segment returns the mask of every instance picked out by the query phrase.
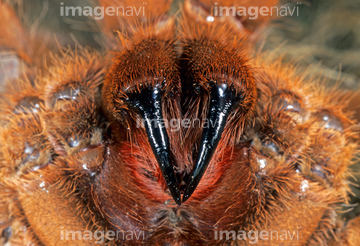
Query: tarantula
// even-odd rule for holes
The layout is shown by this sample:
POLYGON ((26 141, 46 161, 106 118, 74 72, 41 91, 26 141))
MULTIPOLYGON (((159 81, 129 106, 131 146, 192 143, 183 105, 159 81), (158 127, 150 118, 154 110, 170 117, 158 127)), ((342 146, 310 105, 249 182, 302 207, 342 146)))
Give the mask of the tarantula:
MULTIPOLYGON (((317 78, 307 79, 297 73, 295 67, 268 53, 257 52, 253 46, 269 18, 261 17, 253 21, 244 16, 213 16, 214 2, 220 6, 277 6, 277 1, 186 0, 178 18, 168 16, 171 0, 148 1, 146 17, 107 17, 100 22, 106 46, 102 52, 83 47, 73 51, 62 48, 58 55, 38 48, 36 41, 30 40, 12 8, 0 1, 1 24, 0 61, 3 65, 0 80, 7 80, 1 96, 0 161, 0 228, 2 243, 8 245, 92 245, 99 243, 110 245, 244 245, 256 243, 264 245, 359 245, 360 220, 343 221, 338 214, 348 201, 350 168, 358 147, 355 121, 346 106, 348 97, 335 89, 325 89, 317 78)), ((141 6, 143 1, 101 1, 101 6, 141 6)))

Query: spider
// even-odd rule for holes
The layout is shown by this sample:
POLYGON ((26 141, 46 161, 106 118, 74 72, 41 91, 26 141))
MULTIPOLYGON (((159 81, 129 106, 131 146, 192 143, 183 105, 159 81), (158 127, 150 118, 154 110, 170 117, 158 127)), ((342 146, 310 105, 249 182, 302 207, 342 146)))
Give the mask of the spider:
MULTIPOLYGON (((0 228, 2 244, 7 245, 245 245, 257 243, 261 245, 359 245, 360 219, 343 221, 338 213, 348 204, 350 167, 358 149, 356 122, 347 107, 348 97, 336 89, 326 89, 317 77, 298 75, 296 65, 285 63, 271 53, 257 52, 254 45, 270 18, 260 17, 254 21, 244 16, 214 16, 214 0, 186 0, 178 17, 168 16, 171 0, 148 1, 146 17, 129 16, 120 18, 105 17, 100 23, 106 46, 102 52, 89 48, 64 49, 55 55, 37 47, 35 41, 29 39, 13 9, 0 0, 1 25, 0 58, 4 68, 0 77, 6 85, 1 95, 0 127, 0 228)), ((279 5, 277 1, 217 0, 217 6, 271 7, 279 5)), ((142 1, 112 1, 100 0, 101 7, 142 6, 142 1)))

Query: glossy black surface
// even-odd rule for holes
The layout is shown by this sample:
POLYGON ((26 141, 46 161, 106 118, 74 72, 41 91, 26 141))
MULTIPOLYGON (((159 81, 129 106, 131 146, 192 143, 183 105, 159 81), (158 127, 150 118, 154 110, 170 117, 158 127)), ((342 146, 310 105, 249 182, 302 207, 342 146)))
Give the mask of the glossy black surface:
POLYGON ((186 188, 183 199, 183 202, 190 198, 190 197, 195 190, 207 168, 216 149, 220 140, 226 124, 227 119, 235 105, 239 103, 240 99, 236 97, 235 92, 230 89, 227 84, 223 83, 218 85, 214 83, 211 83, 210 95, 210 99, 209 110, 207 115, 208 125, 209 127, 203 129, 199 150, 193 173, 192 174, 186 188))
POLYGON ((161 101, 161 90, 159 86, 142 88, 140 93, 128 93, 128 103, 139 111, 143 119, 148 139, 161 171, 165 179, 166 183, 173 198, 177 204, 181 205, 181 199, 178 182, 174 171, 171 156, 169 140, 163 120, 161 101))

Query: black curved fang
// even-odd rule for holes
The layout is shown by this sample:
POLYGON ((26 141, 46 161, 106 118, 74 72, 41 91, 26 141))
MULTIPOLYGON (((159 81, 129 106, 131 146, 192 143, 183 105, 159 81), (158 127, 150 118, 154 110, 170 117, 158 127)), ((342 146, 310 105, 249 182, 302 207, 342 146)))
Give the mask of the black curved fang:
POLYGON ((186 188, 183 199, 183 202, 190 198, 190 197, 195 190, 207 168, 221 138, 228 117, 232 111, 233 107, 239 103, 239 98, 236 97, 234 92, 225 84, 219 84, 211 83, 210 96, 210 100, 209 111, 207 116, 208 124, 208 128, 204 128, 202 134, 199 150, 193 173, 192 174, 186 188))
POLYGON ((142 89, 140 93, 128 93, 128 102, 134 107, 139 110, 143 119, 148 139, 161 171, 165 179, 166 183, 173 198, 177 204, 181 205, 181 197, 178 182, 175 175, 171 159, 169 139, 165 127, 162 116, 161 97, 161 90, 158 85, 155 87, 149 87, 142 89))

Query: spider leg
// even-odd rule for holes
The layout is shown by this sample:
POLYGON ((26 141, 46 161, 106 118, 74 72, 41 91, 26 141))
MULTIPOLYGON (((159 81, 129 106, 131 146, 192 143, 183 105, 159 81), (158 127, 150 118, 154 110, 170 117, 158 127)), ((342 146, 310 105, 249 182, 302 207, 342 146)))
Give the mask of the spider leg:
POLYGON ((340 226, 339 227, 336 231, 337 240, 333 239, 328 242, 328 246, 334 246, 338 245, 349 246, 357 246, 360 240, 360 218, 359 216, 349 221, 348 221, 345 225, 343 221, 339 221, 340 226))
POLYGON ((2 22, 7 24, 1 25, 0 30, 0 84, 2 88, 7 79, 16 79, 20 77, 23 73, 27 71, 33 62, 31 47, 29 35, 24 29, 18 17, 12 7, 11 7, 2 1, 0 1, 0 14, 2 17, 2 22))

